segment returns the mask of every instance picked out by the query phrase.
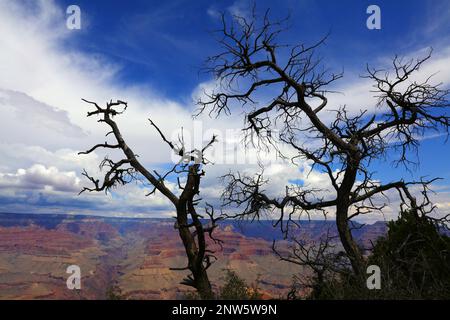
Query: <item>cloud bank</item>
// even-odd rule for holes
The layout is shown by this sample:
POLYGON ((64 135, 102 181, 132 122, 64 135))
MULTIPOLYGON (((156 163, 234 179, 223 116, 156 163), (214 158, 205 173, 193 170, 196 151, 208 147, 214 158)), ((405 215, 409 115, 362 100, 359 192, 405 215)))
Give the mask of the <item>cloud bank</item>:
MULTIPOLYGON (((0 48, 0 71, 0 111, 2 115, 0 130, 0 200, 2 211, 25 212, 51 212, 124 216, 173 216, 173 210, 169 202, 160 195, 149 198, 145 196, 149 189, 139 184, 133 184, 116 190, 111 194, 77 194, 89 182, 80 175, 84 168, 93 174, 100 175, 98 164, 105 154, 100 152, 81 156, 77 153, 105 140, 106 127, 85 116, 90 106, 82 102, 81 97, 100 103, 114 99, 126 100, 130 106, 126 113, 117 120, 128 142, 146 165, 159 169, 167 165, 172 157, 171 152, 148 123, 149 116, 165 132, 174 137, 181 126, 185 132, 195 132, 196 122, 192 121, 193 104, 184 105, 156 92, 146 84, 132 83, 124 84, 116 81, 123 67, 113 63, 105 56, 78 51, 67 45, 75 34, 65 28, 64 9, 52 1, 41 0, 33 2, 7 0, 0 3, 0 48)), ((232 160, 228 163, 219 163, 209 168, 203 183, 202 196, 217 202, 222 186, 217 178, 230 170, 257 171, 257 161, 272 161, 264 173, 272 181, 268 191, 275 196, 283 194, 284 186, 292 181, 300 180, 314 187, 331 188, 325 173, 310 171, 310 163, 304 162, 297 168, 284 164, 269 154, 258 154, 251 149, 246 156, 248 162, 237 165, 232 160)), ((216 120, 203 116, 196 120, 202 123, 201 140, 207 140, 214 132, 219 133, 222 154, 240 155, 244 152, 237 135, 223 135, 229 130, 239 130, 243 122, 238 111, 230 117, 216 120)), ((348 82, 336 89, 344 93, 330 98, 330 107, 351 103, 348 107, 356 112, 360 108, 374 105, 374 100, 366 99, 372 85, 350 74, 348 82)), ((448 82, 450 75, 450 46, 440 53, 424 71, 441 70, 436 76, 437 80, 448 82)), ((201 83, 192 94, 195 96, 213 83, 201 83)), ((439 206, 448 208, 448 201, 439 201, 439 206)), ((239 11, 240 7, 236 3, 230 10, 239 11)), ((216 12, 210 9, 210 15, 214 16, 216 12)))

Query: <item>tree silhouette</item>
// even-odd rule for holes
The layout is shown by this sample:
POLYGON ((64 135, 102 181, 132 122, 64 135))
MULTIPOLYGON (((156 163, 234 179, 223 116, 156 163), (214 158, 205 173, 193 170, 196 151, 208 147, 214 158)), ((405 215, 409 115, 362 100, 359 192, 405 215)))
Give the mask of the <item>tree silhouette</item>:
POLYGON ((343 77, 343 73, 333 73, 324 68, 320 59, 316 57, 316 49, 325 43, 326 37, 311 46, 300 44, 282 44, 279 36, 287 29, 287 20, 270 21, 268 12, 259 20, 254 9, 251 17, 234 16, 230 19, 223 15, 219 42, 224 51, 209 58, 207 70, 215 76, 219 85, 213 92, 206 92, 206 97, 199 101, 198 114, 206 112, 212 115, 230 114, 233 105, 240 104, 245 115, 244 131, 247 143, 262 149, 272 148, 281 156, 292 160, 294 166, 299 158, 312 162, 312 169, 320 170, 326 174, 332 186, 331 190, 316 189, 294 185, 287 185, 279 197, 271 197, 263 190, 270 181, 264 178, 263 171, 251 176, 240 173, 230 173, 224 176, 227 186, 223 194, 224 205, 239 207, 240 211, 230 216, 258 218, 263 214, 276 215, 276 222, 287 235, 290 225, 295 223, 294 216, 309 215, 313 212, 326 214, 334 210, 339 237, 355 274, 364 275, 366 262, 352 235, 350 223, 355 217, 375 211, 381 211, 386 204, 377 204, 380 199, 389 200, 391 190, 397 192, 401 202, 401 210, 412 210, 416 216, 427 216, 434 208, 428 197, 428 188, 436 179, 413 181, 401 180, 383 183, 376 179, 371 164, 376 160, 390 158, 396 166, 403 165, 409 168, 415 161, 410 156, 411 151, 417 152, 421 137, 430 131, 448 132, 449 125, 448 106, 448 90, 443 89, 441 84, 432 84, 430 76, 421 82, 410 80, 431 56, 431 50, 425 57, 415 60, 407 60, 395 57, 392 62, 392 70, 379 70, 367 67, 367 78, 374 82, 374 94, 378 97, 377 111, 362 110, 356 114, 349 111, 346 106, 330 108, 327 97, 330 92, 330 85, 343 77), (262 105, 261 91, 272 96, 269 103, 262 105), (279 146, 287 147, 296 153, 293 157, 287 155, 279 146), (420 200, 413 191, 420 187, 422 196, 420 200), (329 121, 326 116, 333 112, 333 118, 329 121))
POLYGON ((212 146, 216 141, 216 136, 212 137, 210 141, 200 150, 186 150, 182 136, 177 143, 169 141, 155 123, 149 118, 150 125, 154 127, 164 142, 181 158, 166 174, 160 174, 155 170, 146 169, 132 149, 127 145, 117 124, 112 118, 122 114, 127 108, 127 103, 119 100, 110 102, 103 108, 96 103, 82 99, 92 105, 96 108, 87 114, 88 117, 99 116, 98 122, 106 124, 111 130, 105 136, 112 135, 115 140, 114 144, 106 142, 94 146, 88 150, 78 154, 88 154, 98 149, 118 149, 123 152, 124 158, 120 160, 113 160, 106 156, 100 164, 100 169, 106 170, 102 181, 91 176, 84 170, 83 175, 92 182, 93 187, 84 187, 80 193, 87 191, 92 192, 109 191, 113 188, 127 184, 133 181, 140 181, 145 180, 152 186, 152 190, 147 195, 151 195, 158 191, 166 197, 174 206, 176 210, 176 221, 175 226, 183 243, 188 260, 188 266, 180 268, 171 268, 175 270, 188 270, 192 273, 184 279, 182 284, 194 287, 198 292, 201 298, 207 299, 212 297, 211 285, 206 271, 215 260, 214 252, 207 248, 207 240, 208 236, 216 243, 221 241, 213 237, 213 232, 217 225, 217 221, 222 218, 215 218, 213 207, 207 204, 205 211, 209 218, 209 224, 202 224, 202 217, 197 211, 196 207, 199 203, 200 181, 205 174, 203 168, 208 162, 203 155, 206 149, 212 146), (166 186, 165 181, 171 175, 176 175, 180 194, 176 195, 173 191, 166 186))

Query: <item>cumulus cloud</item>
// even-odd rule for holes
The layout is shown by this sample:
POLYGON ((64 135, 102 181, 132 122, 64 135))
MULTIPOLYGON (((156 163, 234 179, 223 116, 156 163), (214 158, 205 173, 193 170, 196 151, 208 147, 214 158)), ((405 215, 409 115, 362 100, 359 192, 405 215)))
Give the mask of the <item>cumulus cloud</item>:
POLYGON ((16 173, 8 174, 0 173, 0 188, 29 189, 34 189, 70 192, 75 192, 80 190, 80 180, 73 171, 67 172, 61 172, 55 167, 47 167, 41 164, 36 164, 27 169, 19 168, 16 173))

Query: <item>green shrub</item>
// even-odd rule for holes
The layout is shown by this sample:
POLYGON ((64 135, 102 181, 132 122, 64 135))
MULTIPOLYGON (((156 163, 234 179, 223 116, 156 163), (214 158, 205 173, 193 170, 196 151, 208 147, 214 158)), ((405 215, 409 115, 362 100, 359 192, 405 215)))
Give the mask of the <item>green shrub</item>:
POLYGON ((327 277, 321 284, 320 296, 312 296, 308 298, 321 299, 450 299, 450 238, 441 233, 433 221, 426 217, 417 216, 413 211, 406 211, 401 213, 398 220, 389 222, 387 236, 379 238, 367 260, 367 265, 376 265, 380 267, 381 275, 381 290, 369 290, 366 286, 366 279, 358 278, 349 269, 327 277))
POLYGON ((369 258, 369 264, 375 264, 381 267, 382 281, 382 289, 390 299, 394 295, 398 298, 423 299, 450 298, 450 238, 440 233, 436 225, 429 218, 416 216, 414 211, 406 211, 401 213, 399 220, 390 222, 387 235, 376 243, 372 254, 369 258))
POLYGON ((217 298, 224 300, 253 300, 260 299, 261 295, 258 290, 257 286, 248 286, 244 280, 237 275, 237 273, 231 270, 226 270, 225 281, 224 285, 220 290, 219 297, 217 298))
POLYGON ((106 292, 106 299, 109 300, 122 300, 125 298, 122 296, 122 292, 121 290, 118 286, 114 285, 109 287, 108 288, 106 292))
MULTIPOLYGON (((246 283, 244 279, 240 278, 235 271, 228 269, 225 270, 224 285, 220 287, 217 294, 213 297, 218 300, 254 300, 261 299, 261 294, 256 286, 250 286, 246 283)), ((200 298, 196 291, 188 291, 182 295, 182 299, 191 300, 199 300, 200 298)))

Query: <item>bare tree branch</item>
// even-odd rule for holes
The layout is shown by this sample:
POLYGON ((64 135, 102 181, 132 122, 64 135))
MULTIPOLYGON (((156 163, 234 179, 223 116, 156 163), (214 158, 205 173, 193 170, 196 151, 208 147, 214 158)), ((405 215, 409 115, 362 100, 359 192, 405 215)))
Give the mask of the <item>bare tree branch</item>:
POLYGON ((391 156, 395 165, 403 164, 407 168, 415 162, 410 153, 417 152, 421 137, 429 131, 449 133, 449 90, 443 88, 441 84, 433 84, 430 77, 421 82, 412 80, 423 64, 431 58, 431 50, 425 57, 415 60, 393 59, 392 70, 379 70, 367 67, 367 78, 374 82, 374 93, 378 96, 377 113, 362 109, 359 113, 351 112, 344 106, 333 110, 328 104, 329 87, 344 74, 329 72, 317 55, 317 50, 325 43, 327 36, 311 46, 300 44, 288 45, 280 44, 279 36, 287 27, 286 20, 271 22, 267 11, 261 19, 254 12, 250 18, 240 17, 222 18, 221 38, 219 42, 223 51, 209 58, 207 70, 213 74, 220 85, 212 92, 207 92, 202 100, 198 101, 198 113, 208 112, 217 116, 231 113, 233 104, 240 104, 245 117, 244 133, 252 142, 255 136, 258 141, 254 146, 268 148, 274 146, 275 150, 281 154, 279 146, 287 146, 298 154, 290 158, 294 165, 299 158, 312 163, 312 168, 326 173, 333 190, 320 190, 294 185, 286 186, 283 196, 270 197, 263 187, 269 183, 260 172, 251 177, 232 172, 224 176, 226 187, 222 197, 224 206, 231 206, 238 209, 238 213, 228 214, 229 217, 258 219, 262 215, 276 215, 275 225, 280 225, 286 237, 293 218, 314 212, 325 214, 327 209, 334 210, 340 239, 356 274, 364 274, 365 260, 352 235, 351 220, 369 212, 382 211, 386 204, 376 203, 379 198, 388 199, 390 190, 398 191, 402 208, 410 208, 420 216, 427 216, 434 208, 428 196, 429 186, 437 180, 399 181, 384 184, 375 179, 371 165, 373 161, 391 156), (261 103, 259 93, 265 89, 274 97, 267 103, 261 103), (422 201, 418 200, 412 191, 412 186, 422 186, 422 201), (331 111, 335 118, 329 124, 329 118, 324 116, 324 110, 331 111), (305 147, 306 142, 314 147, 305 147), (394 157, 399 150, 400 157, 394 157))
POLYGON ((93 187, 84 187, 79 194, 87 191, 91 192, 108 191, 115 187, 142 179, 146 180, 153 188, 147 195, 153 194, 157 191, 161 192, 174 206, 177 212, 175 228, 177 228, 185 249, 188 260, 188 267, 172 268, 172 270, 188 270, 192 273, 186 277, 182 283, 196 288, 202 298, 212 298, 212 293, 211 285, 206 271, 217 258, 207 249, 206 234, 216 243, 220 243, 219 239, 214 238, 213 233, 220 219, 215 217, 211 206, 207 207, 206 212, 210 218, 210 224, 205 226, 195 208, 199 201, 198 197, 201 177, 205 174, 202 167, 210 162, 203 155, 204 151, 213 145, 217 140, 215 135, 201 150, 186 151, 182 138, 179 146, 168 140, 158 126, 149 118, 150 123, 156 130, 164 142, 180 157, 180 161, 164 174, 160 174, 155 170, 148 170, 142 165, 134 151, 127 145, 117 124, 112 118, 123 113, 128 107, 127 103, 119 100, 110 102, 103 108, 96 103, 84 99, 82 100, 92 105, 96 108, 87 114, 88 117, 97 116, 101 118, 97 121, 106 124, 110 129, 106 136, 113 135, 116 144, 105 143, 96 145, 80 154, 88 154, 100 149, 120 149, 125 158, 116 162, 106 157, 100 164, 100 169, 107 169, 102 182, 84 171, 83 175, 92 183, 93 187), (164 183, 170 174, 176 174, 181 192, 179 196, 164 183), (180 174, 187 177, 185 184, 181 187, 180 174))

